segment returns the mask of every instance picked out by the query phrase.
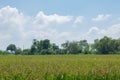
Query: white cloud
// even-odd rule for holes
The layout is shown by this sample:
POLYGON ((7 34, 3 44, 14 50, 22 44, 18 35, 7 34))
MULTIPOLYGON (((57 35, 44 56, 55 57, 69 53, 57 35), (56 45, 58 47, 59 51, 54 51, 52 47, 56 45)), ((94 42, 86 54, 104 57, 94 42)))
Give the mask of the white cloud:
POLYGON ((115 37, 117 37, 115 36, 120 37, 120 24, 117 24, 113 25, 109 28, 107 30, 105 34, 109 35, 110 36, 115 37))
POLYGON ((93 27, 89 29, 88 34, 92 34, 100 32, 99 31, 98 27, 93 27))
POLYGON ((72 20, 72 16, 61 16, 56 14, 50 15, 45 15, 44 12, 40 11, 35 18, 35 23, 44 24, 48 24, 52 23, 63 24, 71 21, 72 20))
MULTIPOLYGON (((42 12, 42 11, 40 12, 34 17, 27 16, 25 15, 21 12, 15 8, 8 6, 5 7, 0 9, 0 41, 1 39, 0 45, 0 49, 5 49, 7 45, 11 43, 15 43, 18 46, 22 48, 24 44, 24 47, 30 47, 30 46, 32 42, 32 38, 33 40, 34 38, 39 40, 44 39, 46 38, 51 40, 52 41, 57 43, 61 43, 65 41, 66 40, 75 40, 86 39, 90 40, 95 38, 99 38, 100 37, 106 35, 114 37, 120 37, 120 24, 113 25, 107 29, 99 29, 98 27, 94 27, 90 28, 88 32, 83 35, 78 32, 77 34, 71 31, 67 30, 68 26, 73 25, 76 23, 82 23, 84 19, 84 17, 82 16, 77 17, 75 21, 74 22, 70 22, 73 21, 73 16, 64 16, 56 14, 47 15, 42 12), (61 26, 60 28, 56 27, 57 26, 61 26), (51 26, 56 26, 54 28, 51 26), (67 27, 66 29, 66 25, 68 25, 67 27), (74 24, 71 24, 72 23, 74 24), (59 30, 60 29, 62 30, 59 30)), ((102 21, 102 19, 105 15, 103 16, 102 15, 101 19, 102 21)), ((107 14, 106 17, 109 17, 107 14)))
POLYGON ((71 16, 62 16, 57 14, 49 15, 44 14, 44 12, 40 12, 34 17, 27 16, 23 14, 23 13, 19 11, 15 8, 9 6, 5 6, 7 7, 0 8, 0 39, 2 42, 2 43, 0 42, 0 46, 3 46, 1 47, 0 48, 1 49, 5 49, 8 44, 13 43, 20 47, 22 47, 24 45, 25 45, 24 47, 30 47, 32 40, 33 39, 35 38, 38 39, 38 40, 47 38, 51 40, 51 41, 55 41, 59 42, 63 40, 63 39, 67 39, 67 37, 69 34, 69 32, 57 31, 57 30, 52 28, 51 26, 60 25, 64 26, 62 25, 69 22, 74 18, 71 16))
POLYGON ((108 29, 101 29, 97 27, 91 27, 88 32, 84 35, 82 36, 89 40, 91 40, 91 43, 94 39, 101 38, 104 36, 108 36, 114 38, 119 38, 120 36, 120 24, 114 24, 116 25, 111 25, 113 26, 106 28, 108 29))
POLYGON ((84 16, 78 16, 74 22, 75 24, 78 23, 82 23, 84 19, 84 16))
POLYGON ((102 21, 106 20, 112 16, 108 14, 104 15, 105 14, 99 14, 96 18, 92 18, 92 21, 102 21))
POLYGON ((0 9, 0 22, 4 24, 6 24, 11 23, 9 25, 13 26, 16 25, 22 26, 26 21, 26 17, 22 14, 24 13, 19 12, 16 8, 13 8, 9 6, 7 6, 5 7, 0 9))
POLYGON ((15 35, 13 36, 16 37, 20 37, 21 38, 24 34, 24 26, 28 20, 27 16, 24 16, 23 13, 19 12, 16 8, 13 8, 9 6, 7 6, 5 7, 0 9, 0 33, 8 35, 9 34, 11 36, 15 35))

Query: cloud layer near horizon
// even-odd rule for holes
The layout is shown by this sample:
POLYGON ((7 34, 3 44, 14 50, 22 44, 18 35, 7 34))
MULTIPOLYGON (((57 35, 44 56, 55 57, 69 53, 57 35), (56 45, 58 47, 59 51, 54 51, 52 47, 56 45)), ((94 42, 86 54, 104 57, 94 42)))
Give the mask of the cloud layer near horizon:
MULTIPOLYGON (((21 47, 24 45, 26 45, 26 48, 30 46, 32 42, 32 38, 33 40, 34 38, 39 40, 44 39, 49 39, 54 42, 59 43, 63 42, 66 40, 75 40, 86 39, 91 40, 89 41, 96 39, 94 38, 99 38, 105 36, 105 35, 116 38, 120 37, 119 32, 120 34, 120 24, 116 24, 112 25, 106 29, 101 29, 97 27, 91 27, 88 31, 83 33, 84 34, 76 34, 73 32, 66 29, 68 28, 72 29, 72 26, 75 24, 82 23, 85 21, 85 17, 84 16, 80 16, 76 17, 68 15, 66 16, 55 14, 50 15, 46 15, 43 11, 40 11, 37 15, 33 17, 26 15, 25 15, 17 9, 9 6, 7 6, 0 9, 0 37, 1 43, 0 41, 0 46, 4 46, 2 47, 0 47, 0 49, 5 49, 6 46, 11 43, 17 44, 17 46, 21 47), (66 28, 67 23, 68 24, 72 25, 66 28), (64 30, 59 30, 61 28, 64 30)), ((97 17, 92 19, 91 21, 97 21, 106 20, 111 16, 109 15, 98 15, 97 17)))

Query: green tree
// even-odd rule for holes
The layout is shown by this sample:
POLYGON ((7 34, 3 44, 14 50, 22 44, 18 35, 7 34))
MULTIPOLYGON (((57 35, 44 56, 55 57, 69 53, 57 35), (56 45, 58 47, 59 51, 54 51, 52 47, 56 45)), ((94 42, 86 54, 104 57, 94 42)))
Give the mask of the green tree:
POLYGON ((16 55, 21 54, 22 54, 22 52, 21 48, 16 48, 15 53, 16 55))
POLYGON ((30 55, 31 53, 31 49, 25 49, 22 51, 22 55, 30 55))
POLYGON ((74 42, 70 42, 68 47, 69 53, 74 54, 78 54, 79 53, 79 49, 78 42, 72 41, 74 42))
POLYGON ((28 54, 33 55, 36 53, 40 53, 40 48, 39 47, 41 46, 39 41, 37 39, 33 39, 33 43, 31 47, 30 52, 30 53, 28 54))
POLYGON ((15 53, 16 49, 16 45, 15 44, 12 44, 8 45, 6 49, 8 51, 12 51, 10 52, 15 53))
POLYGON ((117 41, 112 39, 112 38, 105 36, 99 40, 97 38, 95 41, 94 46, 98 53, 105 54, 114 53, 116 49, 115 48, 116 44, 114 43, 117 41))
POLYGON ((37 49, 35 45, 33 45, 31 46, 30 55, 32 55, 37 52, 37 49))
POLYGON ((58 47, 55 43, 51 43, 53 44, 50 44, 50 52, 53 54, 59 54, 59 45, 58 47))
POLYGON ((61 51, 65 53, 63 54, 69 54, 69 43, 71 42, 67 41, 66 42, 61 44, 62 48, 64 49, 61 51))
POLYGON ((42 44, 43 49, 49 49, 50 47, 50 40, 46 39, 44 40, 43 41, 43 46, 42 44))
POLYGON ((80 47, 78 42, 76 41, 68 42, 70 41, 68 41, 64 43, 63 42, 62 46, 65 51, 66 49, 66 53, 69 54, 76 54, 81 53, 81 47, 80 47))
POLYGON ((45 52, 49 54, 50 52, 50 40, 47 39, 38 41, 39 40, 33 39, 33 43, 30 50, 31 54, 32 55, 36 53, 37 54, 41 54, 45 53, 45 52))
POLYGON ((89 49, 90 51, 89 47, 90 48, 88 43, 87 40, 81 40, 79 43, 79 48, 80 48, 82 53, 88 54, 90 52, 89 49))

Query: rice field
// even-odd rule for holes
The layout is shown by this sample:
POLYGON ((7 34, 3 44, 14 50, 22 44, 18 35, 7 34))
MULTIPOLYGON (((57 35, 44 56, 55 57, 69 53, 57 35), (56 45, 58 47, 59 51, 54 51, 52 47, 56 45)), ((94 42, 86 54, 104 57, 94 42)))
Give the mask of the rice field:
POLYGON ((7 55, 5 56, 0 56, 0 80, 120 80, 120 55, 52 55, 28 56, 17 56, 11 55, 13 56, 7 55))

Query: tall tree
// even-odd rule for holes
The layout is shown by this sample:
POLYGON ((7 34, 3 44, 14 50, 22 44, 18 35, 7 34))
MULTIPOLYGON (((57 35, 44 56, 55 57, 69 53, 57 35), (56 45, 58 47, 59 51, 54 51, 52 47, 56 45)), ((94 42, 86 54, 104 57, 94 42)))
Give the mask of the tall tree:
POLYGON ((69 54, 69 48, 68 50, 69 45, 69 41, 65 41, 67 42, 61 44, 61 45, 63 48, 62 53, 67 54, 69 54))
POLYGON ((49 49, 50 47, 50 40, 46 39, 44 40, 43 41, 43 46, 42 44, 43 49, 49 49))
POLYGON ((89 45, 87 41, 88 40, 81 40, 79 43, 79 47, 81 48, 81 52, 87 54, 89 53, 89 45))
POLYGON ((76 54, 81 53, 81 47, 80 47, 78 42, 76 41, 74 41, 70 42, 68 41, 64 43, 63 42, 62 47, 66 50, 67 54, 76 54))
POLYGON ((114 53, 115 49, 115 40, 112 39, 112 38, 105 36, 99 40, 97 40, 99 39, 95 40, 94 46, 95 44, 94 48, 95 47, 98 53, 106 54, 113 53, 114 53))
POLYGON ((9 50, 13 53, 15 53, 16 49, 16 45, 15 44, 11 44, 7 46, 6 50, 9 51, 9 50))

